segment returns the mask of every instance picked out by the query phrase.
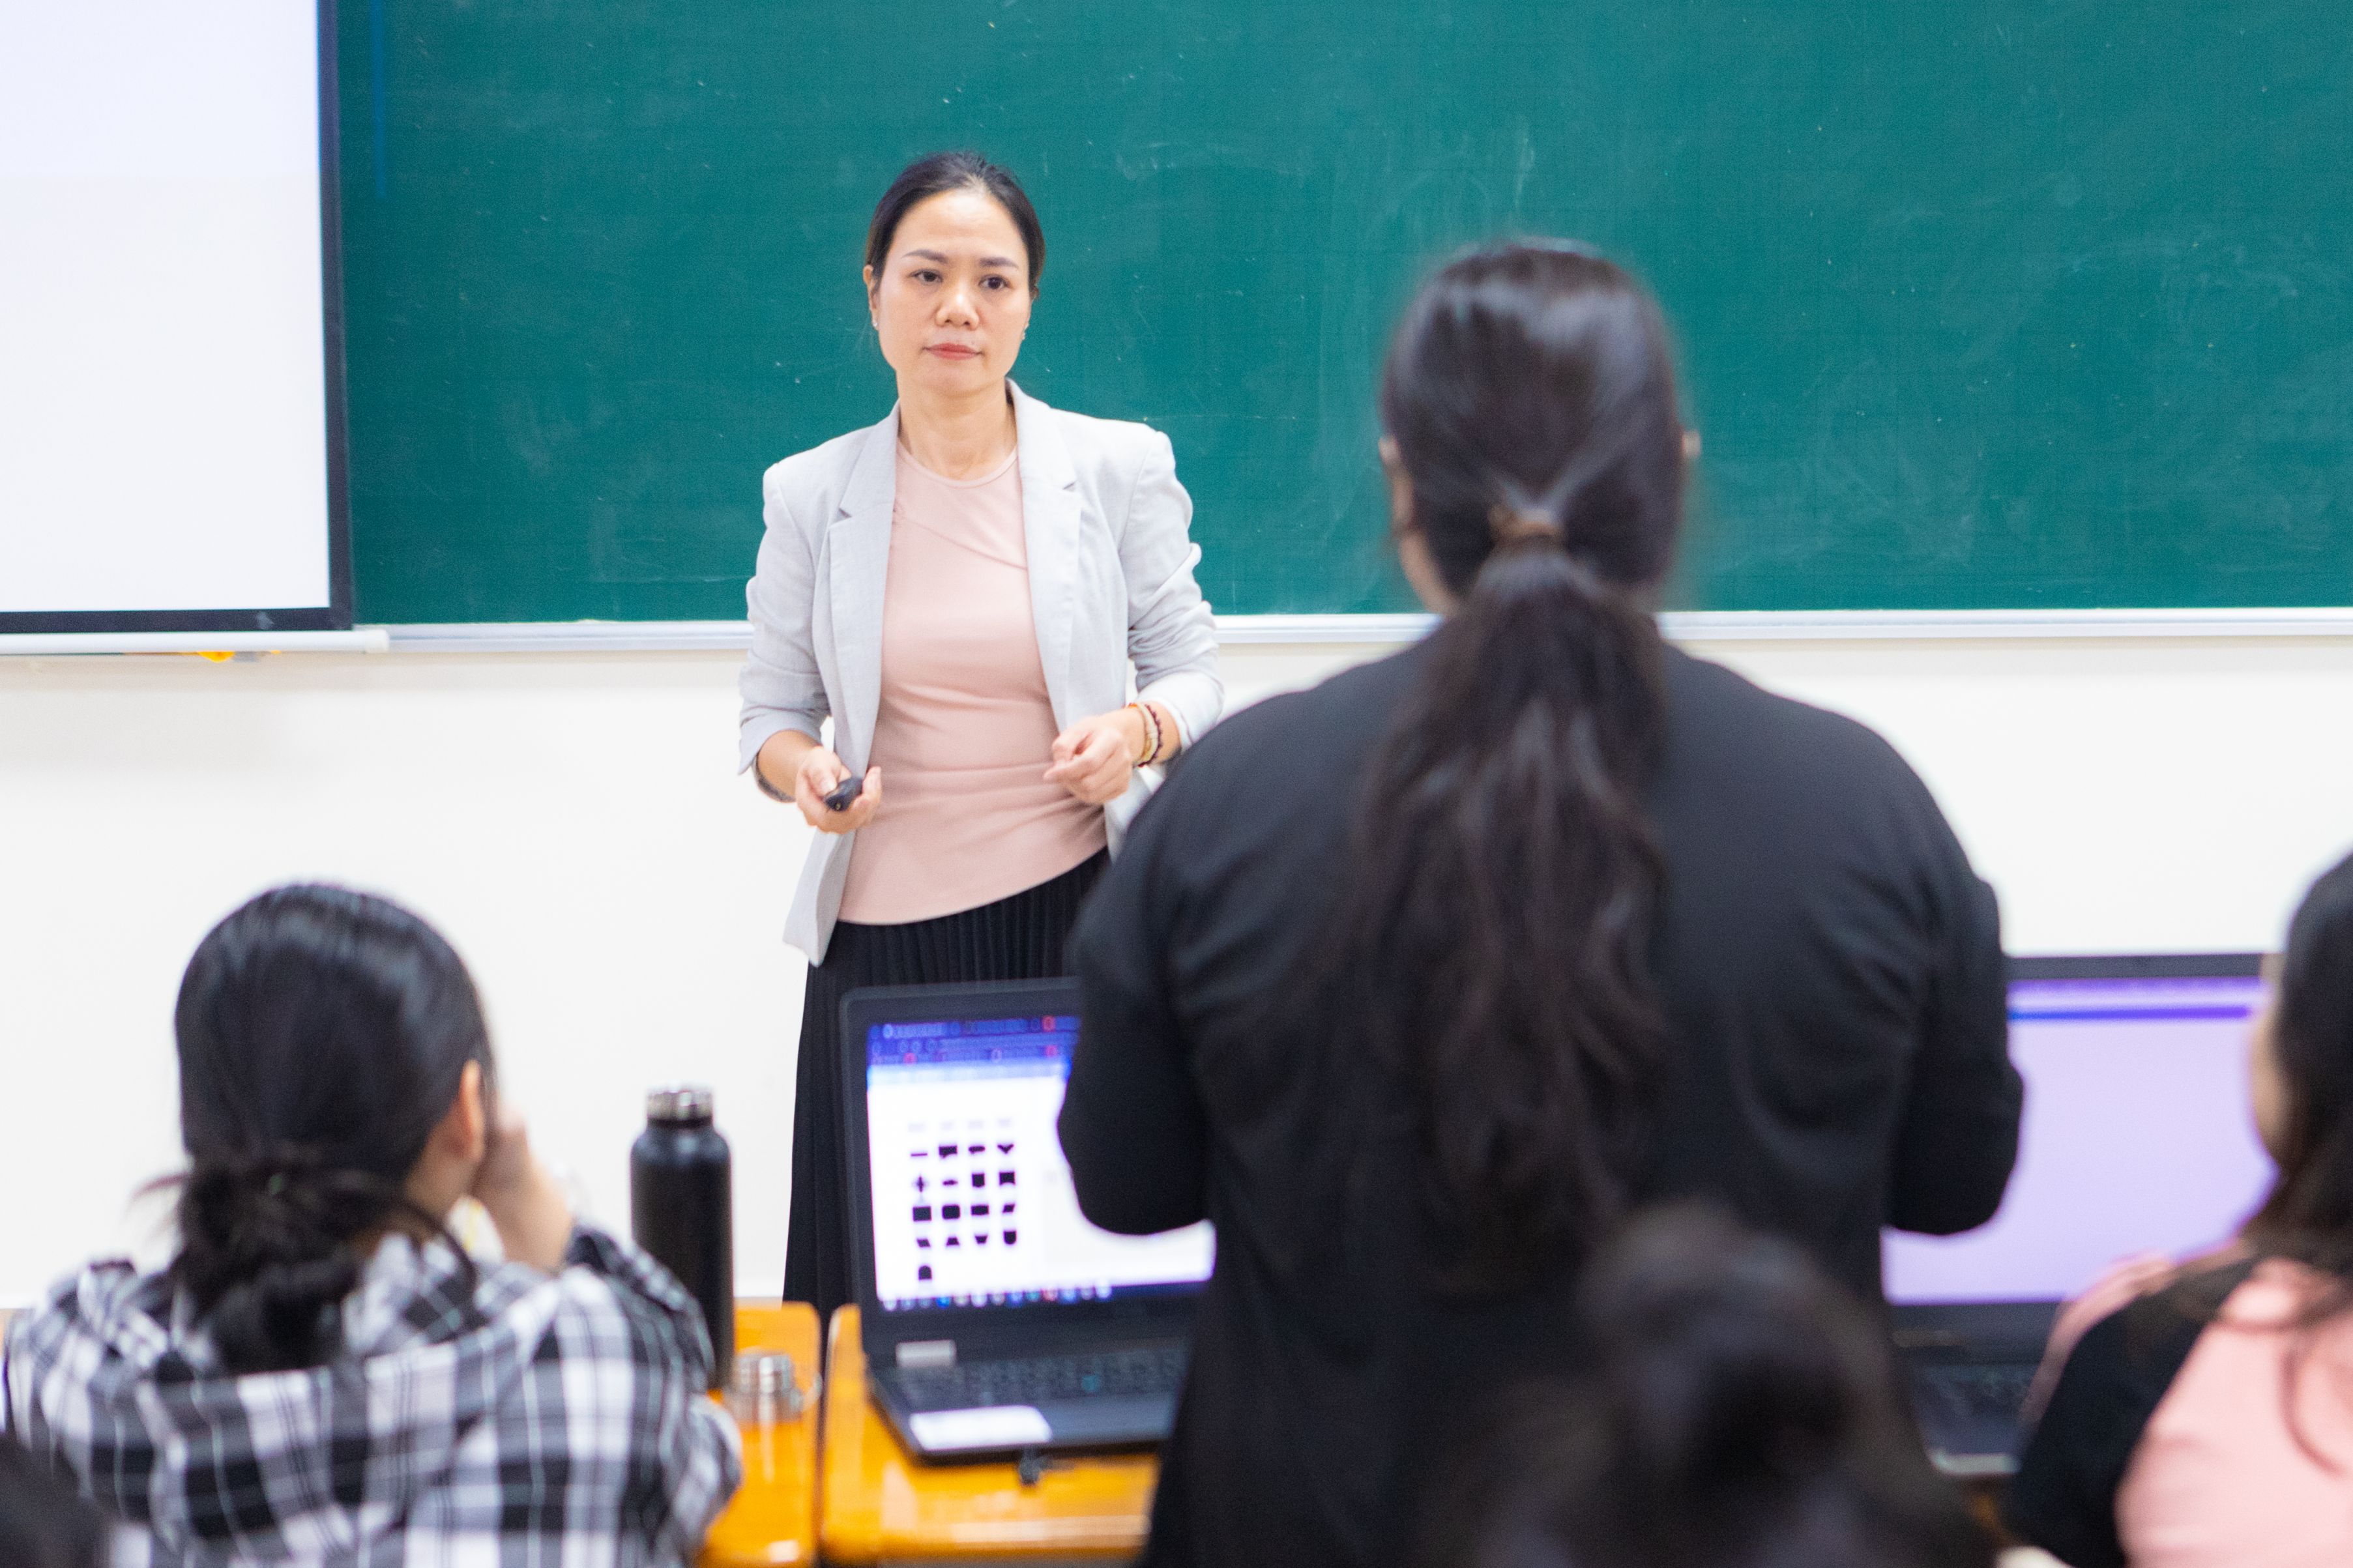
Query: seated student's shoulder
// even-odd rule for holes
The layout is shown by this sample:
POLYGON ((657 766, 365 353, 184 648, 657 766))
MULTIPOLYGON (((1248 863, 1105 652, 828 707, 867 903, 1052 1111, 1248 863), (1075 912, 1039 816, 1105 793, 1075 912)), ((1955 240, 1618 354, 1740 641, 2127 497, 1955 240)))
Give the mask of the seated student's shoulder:
POLYGON ((44 1369, 56 1363, 78 1342, 101 1345, 124 1316, 150 1307, 168 1308, 168 1287, 139 1273, 128 1259, 113 1258, 95 1261, 51 1283, 38 1301, 15 1312, 0 1312, 0 1367, 9 1397, 25 1406, 15 1413, 0 1405, 0 1428, 21 1418, 42 1392, 44 1369))
POLYGON ((565 1268, 554 1278, 558 1295, 554 1331, 567 1349, 589 1353, 599 1359, 625 1358, 633 1366, 691 1387, 708 1368, 707 1360, 690 1367, 702 1335, 700 1308, 668 1272, 630 1245, 585 1224, 575 1232, 565 1268))

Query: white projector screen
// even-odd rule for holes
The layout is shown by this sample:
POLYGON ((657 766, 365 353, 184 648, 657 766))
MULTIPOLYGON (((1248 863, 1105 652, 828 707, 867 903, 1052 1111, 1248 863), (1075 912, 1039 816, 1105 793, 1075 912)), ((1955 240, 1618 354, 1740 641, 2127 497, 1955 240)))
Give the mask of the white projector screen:
POLYGON ((343 498, 342 363, 333 196, 331 5, 315 0, 0 0, 0 632, 339 629, 350 626, 347 522, 343 498))

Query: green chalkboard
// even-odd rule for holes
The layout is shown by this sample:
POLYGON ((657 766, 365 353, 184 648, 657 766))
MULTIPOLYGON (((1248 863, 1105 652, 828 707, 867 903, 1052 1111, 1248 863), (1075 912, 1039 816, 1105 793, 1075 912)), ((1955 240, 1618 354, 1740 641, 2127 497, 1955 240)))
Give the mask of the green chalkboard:
POLYGON ((1289 0, 933 0, 916 6, 772 0, 343 0, 339 21, 356 613, 369 622, 737 617, 758 534, 758 473, 776 458, 881 416, 892 399, 856 277, 870 205, 911 155, 972 144, 1024 177, 1049 231, 1043 298, 1016 377, 1048 402, 1166 430, 1195 500, 1205 588, 1223 612, 1340 612, 1401 607, 1405 593, 1383 557, 1371 399, 1385 333, 1417 276, 1467 241, 1518 230, 1593 240, 1646 274, 1674 321, 1704 469, 1677 602, 1708 609, 2242 605, 2353 603, 2353 9, 2339 0, 1999 0, 1946 5, 1873 0, 1437 0, 1417 5, 1289 0))

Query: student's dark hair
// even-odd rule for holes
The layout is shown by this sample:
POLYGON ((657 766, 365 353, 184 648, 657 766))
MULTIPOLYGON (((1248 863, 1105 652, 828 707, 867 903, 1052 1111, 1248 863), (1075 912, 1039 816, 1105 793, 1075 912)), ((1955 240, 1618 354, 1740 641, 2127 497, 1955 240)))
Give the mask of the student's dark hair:
POLYGON ((1662 649, 1651 600, 1674 555, 1683 481, 1683 432, 1662 316, 1634 279, 1606 259, 1569 245, 1513 242, 1458 258, 1425 284, 1398 327, 1380 389, 1380 416, 1410 492, 1410 523, 1459 605, 1430 638, 1423 670, 1366 773, 1334 931, 1347 1048, 1361 1041, 1405 1083, 1419 1119, 1424 1202, 1454 1250, 1447 1282, 1471 1291, 1507 1287, 1564 1247, 1591 1244, 1623 1210, 1667 1050, 1647 952, 1663 874, 1644 798, 1663 743, 1662 649))
POLYGON ((1789 1244, 1747 1233, 1709 1211, 1681 1208, 1642 1215, 1599 1258, 1583 1283, 1576 1334, 1584 1363, 1574 1377, 1516 1390, 1505 1415, 1449 1461, 1421 1521, 1426 1568, 1989 1568, 1995 1547, 1955 1489, 1934 1472, 1902 1402, 1883 1330, 1789 1244))
POLYGON ((2295 1310, 2267 1325, 2292 1337, 2281 1366, 2281 1406, 2290 1435, 2315 1465, 2341 1475, 2345 1457, 2326 1453, 2310 1436, 2297 1395, 2315 1342, 2309 1331, 2353 1310, 2353 856, 2348 856, 2314 882, 2293 917, 2274 989, 2269 1048, 2284 1093, 2285 1125, 2275 1131, 2277 1169, 2267 1196, 2242 1228, 2245 1249, 2229 1249, 2187 1266, 2163 1289, 2132 1304, 2126 1325, 2127 1352, 2138 1355, 2165 1345, 2183 1317, 2203 1325, 2221 1321, 2235 1289, 2266 1258, 2286 1258, 2314 1270, 2321 1282, 2295 1310))
POLYGON ((101 1568, 107 1558, 105 1529, 100 1512, 13 1436, 0 1432, 0 1563, 10 1568, 101 1568))
POLYGON ((2279 973, 2272 1029, 2272 1052, 2284 1091, 2286 1114, 2274 1184, 2245 1231, 2256 1251, 2304 1263, 2332 1280, 2306 1318, 2313 1322, 2353 1309, 2353 856, 2348 856, 2314 882, 2293 918, 2279 973))
POLYGON ((456 952, 422 920, 384 899, 339 888, 300 884, 264 892, 224 919, 199 944, 181 984, 176 1013, 183 1139, 191 1163, 177 1203, 181 1247, 171 1268, 230 1371, 276 1371, 322 1364, 340 1345, 339 1305, 358 1282, 363 1259, 355 1243, 395 1226, 427 1234, 442 1227, 406 1196, 406 1180, 458 1096, 467 1063, 480 1063, 487 1102, 492 1062, 478 993, 456 952))
POLYGON ((913 207, 930 197, 958 189, 974 189, 990 197, 1006 212, 1021 237, 1026 256, 1030 290, 1035 293, 1046 261, 1046 247, 1039 217, 1024 189, 1009 171, 968 150, 936 153, 919 159, 903 169, 879 200, 867 232, 864 264, 881 274, 901 223, 913 207))

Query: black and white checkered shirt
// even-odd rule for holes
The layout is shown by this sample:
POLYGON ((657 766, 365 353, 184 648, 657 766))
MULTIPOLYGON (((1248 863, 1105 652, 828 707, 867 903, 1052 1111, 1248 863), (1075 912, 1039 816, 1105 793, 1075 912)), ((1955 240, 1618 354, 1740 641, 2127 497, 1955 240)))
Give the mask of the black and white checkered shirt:
POLYGON ((126 1263, 98 1265, 56 1288, 43 1306, 11 1325, 5 1363, 6 1426, 78 1482, 121 1525, 116 1562, 125 1568, 197 1568, 251 1563, 357 1564, 382 1568, 632 1568, 688 1563, 741 1477, 733 1423, 704 1394, 710 1351, 697 1308, 668 1273, 635 1249, 584 1224, 557 1277, 507 1264, 481 1265, 471 1289, 450 1246, 385 1240, 343 1309, 343 1352, 317 1370, 229 1375, 161 1275, 140 1276, 126 1263))

